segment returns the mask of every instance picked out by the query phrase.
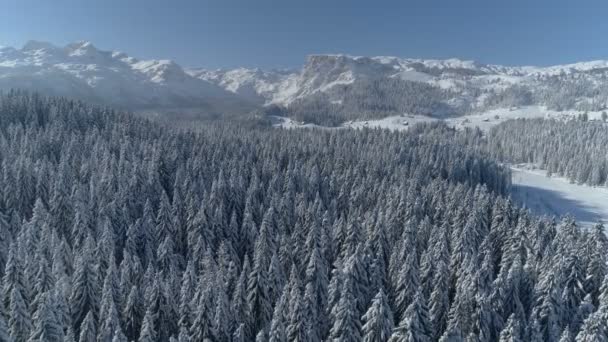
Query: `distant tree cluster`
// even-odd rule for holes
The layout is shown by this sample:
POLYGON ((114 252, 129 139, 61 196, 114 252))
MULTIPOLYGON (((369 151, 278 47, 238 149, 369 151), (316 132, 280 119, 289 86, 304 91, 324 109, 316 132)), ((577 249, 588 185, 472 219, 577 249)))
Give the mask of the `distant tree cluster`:
POLYGON ((543 77, 539 79, 535 88, 535 94, 536 102, 547 106, 548 108, 560 111, 567 110, 594 111, 605 110, 608 103, 608 79, 606 70, 598 69, 595 75, 576 73, 568 75, 556 75, 543 77))
POLYGON ((62 99, 42 98, 15 92, 0 96, 0 266, 0 340, 17 342, 224 341, 573 341, 603 341, 607 339, 608 287, 606 276, 606 238, 601 226, 582 232, 571 219, 559 224, 530 216, 503 196, 509 191, 510 173, 474 146, 482 137, 475 131, 458 132, 438 124, 413 127, 409 133, 374 130, 301 130, 253 129, 222 125, 206 126, 195 132, 181 132, 122 114, 62 99))
POLYGON ((506 108, 524 106, 530 105, 534 103, 533 93, 527 88, 523 86, 515 85, 499 91, 492 90, 488 91, 485 95, 483 106, 481 109, 502 108, 506 108))
POLYGON ((537 105, 560 111, 574 110, 581 111, 602 111, 608 108, 608 69, 597 69, 593 71, 531 76, 522 81, 509 86, 494 86, 501 81, 499 77, 473 78, 477 76, 483 76, 485 72, 462 69, 439 69, 413 64, 412 66, 416 71, 437 77, 438 82, 432 83, 421 81, 404 80, 398 77, 375 79, 359 79, 350 84, 336 85, 324 91, 306 95, 281 109, 281 115, 309 123, 331 126, 336 126, 348 120, 376 119, 405 113, 439 117, 448 116, 457 116, 492 109, 537 105))
POLYGON ((583 114, 582 119, 565 122, 557 120, 529 119, 511 120, 494 127, 488 136, 489 151, 502 160, 514 163, 529 163, 534 164, 552 174, 565 177, 572 181, 580 184, 599 185, 608 185, 608 152, 606 148, 608 144, 608 128, 605 124, 598 122, 588 122, 583 114))
POLYGON ((375 80, 361 80, 351 84, 334 86, 329 93, 320 92, 295 101, 288 106, 282 109, 282 115, 306 122, 329 126, 336 126, 346 121, 350 120, 380 118, 392 115, 400 115, 404 113, 426 115, 440 115, 444 113, 452 114, 456 110, 446 102, 454 95, 449 91, 421 82, 406 81, 396 78, 375 80), (341 99, 337 102, 330 100, 333 98, 341 99))

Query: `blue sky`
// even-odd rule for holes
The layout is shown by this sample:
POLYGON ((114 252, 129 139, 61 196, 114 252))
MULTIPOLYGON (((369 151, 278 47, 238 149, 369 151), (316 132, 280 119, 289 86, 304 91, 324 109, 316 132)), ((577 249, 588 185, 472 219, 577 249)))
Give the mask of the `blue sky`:
POLYGON ((114 0, 0 0, 0 45, 20 46, 29 39, 48 41, 59 45, 78 40, 89 40, 102 49, 118 49, 140 58, 170 58, 185 66, 220 67, 296 67, 302 64, 306 55, 317 53, 346 53, 356 55, 386 55, 423 58, 443 58, 456 57, 489 63, 513 65, 547 65, 597 59, 608 59, 608 1, 520 0, 499 1, 485 0, 405 0, 399 1, 379 0, 371 1, 349 0, 114 0))

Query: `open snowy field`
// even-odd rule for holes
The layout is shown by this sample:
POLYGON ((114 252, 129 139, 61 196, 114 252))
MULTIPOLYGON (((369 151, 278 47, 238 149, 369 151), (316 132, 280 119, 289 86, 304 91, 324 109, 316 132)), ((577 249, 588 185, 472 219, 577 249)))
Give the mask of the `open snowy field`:
MULTIPOLYGON (((482 131, 487 131, 492 127, 508 120, 524 118, 550 118, 562 120, 573 119, 584 112, 576 111, 556 111, 548 109, 542 106, 526 106, 524 107, 495 109, 483 112, 457 117, 453 117, 442 119, 420 115, 412 115, 406 114, 398 116, 393 116, 375 120, 350 121, 343 124, 340 128, 361 128, 365 127, 390 129, 399 130, 406 130, 411 126, 417 123, 424 122, 430 122, 442 120, 452 127, 460 128, 471 127, 479 127, 482 131)), ((292 128, 305 128, 322 127, 314 124, 300 122, 284 117, 273 117, 275 127, 292 128)), ((587 112, 589 120, 601 120, 601 112, 587 112)))
POLYGON ((538 214, 558 217, 568 214, 572 215, 581 225, 586 226, 592 225, 600 220, 608 221, 608 188, 573 184, 564 178, 554 177, 546 177, 546 171, 517 166, 512 166, 512 193, 513 199, 538 214))

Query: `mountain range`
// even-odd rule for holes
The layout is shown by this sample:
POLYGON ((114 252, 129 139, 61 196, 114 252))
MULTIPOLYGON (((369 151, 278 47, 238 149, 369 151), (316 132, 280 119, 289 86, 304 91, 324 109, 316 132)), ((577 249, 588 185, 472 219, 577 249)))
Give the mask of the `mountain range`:
POLYGON ((139 60, 122 52, 98 50, 91 42, 82 41, 59 47, 49 43, 30 41, 21 48, 0 47, 0 91, 17 88, 52 95, 58 95, 131 110, 155 113, 183 112, 219 115, 224 114, 243 114, 262 109, 275 114, 322 122, 325 117, 331 117, 330 123, 361 117, 379 117, 395 114, 410 113, 437 116, 452 116, 495 108, 529 105, 542 105, 555 110, 603 110, 608 105, 608 61, 596 61, 546 67, 492 65, 456 59, 439 60, 409 59, 393 57, 362 57, 343 55, 309 55, 300 70, 266 70, 245 68, 213 70, 198 68, 185 68, 169 60, 139 60))

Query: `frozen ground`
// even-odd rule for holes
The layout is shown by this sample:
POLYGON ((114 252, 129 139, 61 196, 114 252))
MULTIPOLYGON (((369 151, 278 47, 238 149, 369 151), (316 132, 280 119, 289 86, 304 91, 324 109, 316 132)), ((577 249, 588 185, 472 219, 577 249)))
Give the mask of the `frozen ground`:
POLYGON ((586 227, 600 221, 608 221, 608 188, 602 187, 592 187, 584 185, 573 184, 564 178, 554 177, 547 177, 545 171, 521 166, 512 166, 512 195, 513 199, 528 208, 533 212, 538 214, 558 217, 568 214, 572 215, 581 225, 586 227))

